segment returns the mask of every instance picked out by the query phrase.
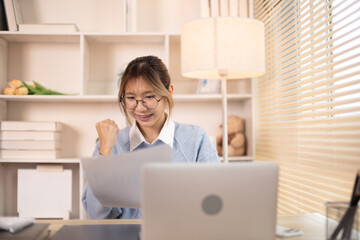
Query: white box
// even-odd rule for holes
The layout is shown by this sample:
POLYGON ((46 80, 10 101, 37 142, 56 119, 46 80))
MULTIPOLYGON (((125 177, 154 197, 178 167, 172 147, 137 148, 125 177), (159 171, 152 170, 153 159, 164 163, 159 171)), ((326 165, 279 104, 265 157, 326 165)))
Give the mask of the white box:
POLYGON ((50 168, 48 171, 33 169, 18 169, 18 192, 17 207, 20 217, 49 218, 58 218, 69 219, 69 215, 72 208, 72 171, 68 169, 62 170, 58 168, 54 171, 50 168))

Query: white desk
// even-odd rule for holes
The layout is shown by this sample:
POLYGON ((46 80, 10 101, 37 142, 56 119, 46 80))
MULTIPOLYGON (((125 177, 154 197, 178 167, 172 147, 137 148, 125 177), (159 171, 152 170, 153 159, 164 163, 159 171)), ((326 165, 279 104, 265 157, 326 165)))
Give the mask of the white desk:
POLYGON ((279 225, 291 228, 300 229, 304 234, 298 237, 280 238, 276 239, 283 239, 296 240, 300 239, 305 240, 326 240, 326 217, 320 214, 314 213, 307 213, 309 214, 295 215, 279 215, 277 218, 277 225, 279 225))

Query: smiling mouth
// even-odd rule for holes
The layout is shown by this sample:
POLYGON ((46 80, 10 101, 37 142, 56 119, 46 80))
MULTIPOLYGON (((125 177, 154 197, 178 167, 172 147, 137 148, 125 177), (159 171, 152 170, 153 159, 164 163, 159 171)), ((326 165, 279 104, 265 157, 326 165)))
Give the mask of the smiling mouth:
POLYGON ((137 117, 144 121, 148 120, 153 114, 148 114, 150 115, 137 115, 137 117))

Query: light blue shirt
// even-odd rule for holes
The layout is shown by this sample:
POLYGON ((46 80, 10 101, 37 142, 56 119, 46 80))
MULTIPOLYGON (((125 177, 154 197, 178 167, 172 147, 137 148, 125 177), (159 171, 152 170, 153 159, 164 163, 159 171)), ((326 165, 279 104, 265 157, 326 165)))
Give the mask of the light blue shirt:
MULTIPOLYGON (((169 144, 172 148, 172 156, 173 162, 187 162, 191 163, 196 162, 219 162, 218 154, 217 153, 204 129, 198 126, 186 124, 177 123, 168 118, 163 127, 157 139, 152 143, 147 143, 135 123, 130 127, 123 128, 118 133, 116 142, 112 152, 113 155, 125 153, 131 151, 157 146, 163 144, 169 144)), ((118 218, 127 219, 140 218, 142 217, 140 209, 127 208, 120 208, 104 207, 96 198, 88 184, 87 183, 82 196, 82 202, 85 210, 90 218, 95 219, 113 219, 118 218)), ((99 142, 94 151, 93 156, 100 156, 99 151, 99 142)))

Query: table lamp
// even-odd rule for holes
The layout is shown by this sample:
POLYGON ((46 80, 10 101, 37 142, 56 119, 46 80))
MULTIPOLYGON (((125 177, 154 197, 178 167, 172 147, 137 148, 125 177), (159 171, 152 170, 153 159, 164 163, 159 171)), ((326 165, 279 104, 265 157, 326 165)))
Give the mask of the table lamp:
POLYGON ((257 77, 263 75, 265 71, 265 52, 264 29, 263 23, 255 19, 238 17, 212 17, 192 21, 183 24, 181 32, 181 61, 182 75, 191 78, 221 79, 222 110, 223 146, 223 155, 224 163, 228 163, 228 146, 227 123, 227 97, 226 80, 257 77))

